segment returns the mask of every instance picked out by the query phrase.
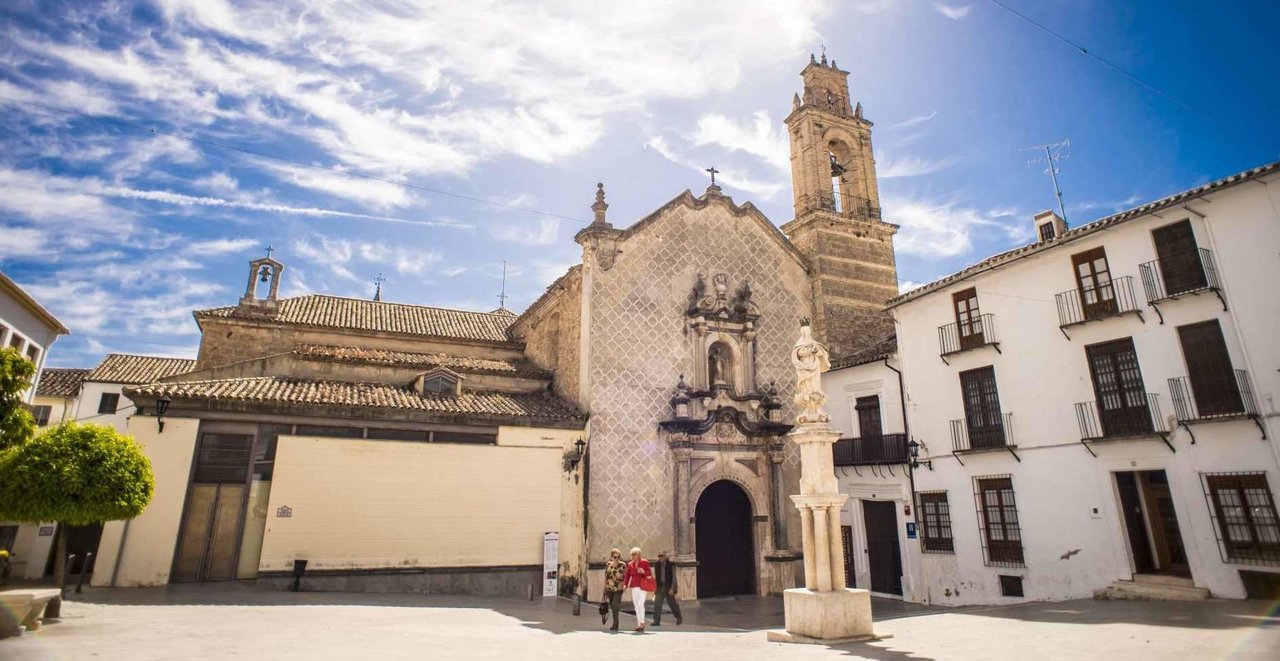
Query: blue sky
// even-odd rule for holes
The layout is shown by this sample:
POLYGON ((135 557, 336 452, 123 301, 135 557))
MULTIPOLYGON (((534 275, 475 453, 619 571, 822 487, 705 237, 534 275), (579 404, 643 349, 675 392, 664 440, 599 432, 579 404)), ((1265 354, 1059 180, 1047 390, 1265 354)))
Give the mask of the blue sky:
POLYGON ((606 182, 612 222, 626 226, 687 188, 701 193, 710 164, 720 169, 726 194, 756 203, 777 225, 792 219, 787 145, 781 123, 801 82, 797 74, 820 44, 850 75, 852 94, 872 121, 885 220, 899 224, 898 265, 903 286, 931 280, 1030 238, 1031 214, 1054 205, 1049 179, 1025 146, 1071 139, 1059 176, 1073 226, 1280 157, 1280 89, 1273 66, 1280 61, 1280 6, 1273 2, 1002 1, 1161 90, 1153 93, 987 0, 925 0, 670 2, 328 2, 177 0, 83 4, 10 0, 0 11, 0 265, 74 330, 50 354, 51 365, 93 365, 107 350, 191 356, 199 336, 190 310, 234 303, 242 291, 247 263, 271 244, 286 264, 283 292, 370 296, 375 276, 385 274, 387 300, 484 310, 496 308, 503 260, 508 261, 508 307, 520 311, 580 255, 571 237, 588 219, 596 181, 606 182), (428 192, 424 188, 491 200, 545 215, 428 192), (32 104, 76 109, 71 115, 32 104))

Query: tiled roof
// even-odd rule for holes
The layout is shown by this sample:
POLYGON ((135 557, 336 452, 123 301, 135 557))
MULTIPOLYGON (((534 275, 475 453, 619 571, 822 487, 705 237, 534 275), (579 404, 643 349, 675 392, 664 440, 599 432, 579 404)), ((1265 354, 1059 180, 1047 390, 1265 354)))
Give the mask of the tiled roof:
POLYGON ((423 368, 445 367, 462 374, 490 374, 512 376, 549 377, 548 373, 525 361, 481 358, 440 353, 419 353, 367 348, 361 348, 325 345, 300 345, 294 350, 295 354, 306 357, 345 362, 355 362, 423 368))
POLYGON ((196 368, 196 361, 191 359, 172 358, 125 354, 108 354, 99 365, 91 371, 85 380, 98 382, 132 384, 150 383, 167 377, 192 371, 196 368))
POLYGON ((480 391, 465 391, 458 396, 432 393, 420 395, 410 388, 381 384, 307 380, 284 377, 252 377, 246 378, 182 382, 156 383, 125 389, 128 396, 156 397, 167 396, 174 400, 187 399, 234 401, 286 405, 312 405, 406 410, 453 415, 551 419, 567 421, 579 421, 585 419, 570 402, 549 394, 529 394, 480 391))
POLYGON ((832 361, 831 371, 880 361, 890 357, 897 351, 897 341, 896 332, 890 332, 887 336, 883 337, 872 345, 850 355, 843 357, 836 361, 832 361))
POLYGON ((80 368, 45 368, 41 372, 35 395, 45 397, 75 397, 79 392, 81 385, 92 370, 80 368))
MULTIPOLYGON (((274 315, 265 318, 281 323, 328 327, 367 331, 409 334, 436 337, 506 343, 510 341, 506 331, 514 318, 507 314, 478 312, 314 294, 280 300, 278 309, 274 315)), ((262 319, 261 314, 244 314, 237 305, 196 311, 196 318, 209 317, 262 319)))
POLYGON ((1197 197, 1213 193, 1224 188, 1280 171, 1280 161, 1276 161, 1194 188, 1106 217, 1066 232, 1058 239, 1021 246, 988 258, 945 277, 902 294, 888 301, 887 307, 893 307, 974 275, 1022 257, 1040 252, 1149 213, 1188 202, 1197 197))

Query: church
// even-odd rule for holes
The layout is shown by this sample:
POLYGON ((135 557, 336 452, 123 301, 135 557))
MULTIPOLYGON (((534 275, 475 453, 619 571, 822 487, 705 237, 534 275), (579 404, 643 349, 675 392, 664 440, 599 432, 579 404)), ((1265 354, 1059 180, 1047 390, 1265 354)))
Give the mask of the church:
POLYGON ((592 222, 575 235, 583 256, 522 313, 466 311, 319 295, 278 297, 286 264, 270 255, 250 263, 245 295, 233 305, 194 312, 202 334, 195 370, 125 389, 138 408, 128 427, 152 458, 157 486, 155 501, 139 518, 105 526, 93 581, 96 585, 152 585, 173 582, 252 579, 266 585, 323 590, 525 594, 529 587, 600 598, 600 570, 611 548, 639 546, 651 557, 664 550, 676 561, 682 598, 779 592, 803 582, 799 516, 787 495, 798 492, 798 451, 784 440, 796 413, 790 352, 801 323, 809 323, 837 360, 884 354, 896 341, 883 305, 898 292, 892 239, 897 227, 881 218, 869 122, 849 94, 848 72, 812 55, 785 123, 790 137, 795 217, 779 227, 749 202, 737 204, 714 183, 698 196, 686 190, 638 221, 610 219, 604 184, 595 191, 592 222))

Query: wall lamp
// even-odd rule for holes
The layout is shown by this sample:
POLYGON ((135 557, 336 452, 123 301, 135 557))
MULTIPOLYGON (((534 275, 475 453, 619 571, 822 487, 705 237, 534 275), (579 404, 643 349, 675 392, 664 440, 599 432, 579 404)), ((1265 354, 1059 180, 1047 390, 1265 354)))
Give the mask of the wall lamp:
POLYGON ((927 466, 931 471, 933 470, 932 459, 921 463, 918 459, 921 445, 917 442, 913 440, 908 443, 909 454, 911 461, 911 469, 917 469, 922 465, 927 466))
POLYGON ((163 396, 156 401, 158 432, 162 434, 164 427, 164 422, 163 417, 167 412, 172 400, 167 396, 163 396))
POLYGON ((570 470, 575 470, 585 455, 585 449, 586 443, 580 438, 574 442, 574 453, 569 458, 570 470))

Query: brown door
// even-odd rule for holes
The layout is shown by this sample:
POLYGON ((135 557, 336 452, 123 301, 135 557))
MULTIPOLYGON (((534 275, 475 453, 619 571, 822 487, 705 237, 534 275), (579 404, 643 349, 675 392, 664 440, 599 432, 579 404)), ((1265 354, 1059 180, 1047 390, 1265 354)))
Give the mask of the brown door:
POLYGON ((1098 248, 1074 255, 1072 257, 1084 319, 1094 319, 1116 314, 1118 308, 1104 248, 1098 248))
POLYGON ((966 420, 966 425, 971 449, 1002 447, 1006 445, 1002 418, 993 367, 986 367, 961 372, 960 375, 966 420))
POLYGON ((1137 472, 1118 472, 1115 476, 1120 499, 1120 503, 1131 553, 1134 564, 1135 573, 1153 573, 1157 568, 1152 553, 1151 541, 1147 531, 1147 517, 1142 504, 1142 497, 1140 496, 1137 472))
POLYGON ((868 563, 871 576, 871 590, 875 592, 902 595, 902 584, 901 555, 897 529, 896 504, 891 502, 862 501, 867 540, 868 563))
POLYGON ((702 492, 695 507, 695 540, 698 563, 697 576, 697 596, 706 597, 755 593, 755 545, 753 536, 751 503, 744 490, 732 481, 722 480, 713 483, 702 492))
POLYGON ((1164 282, 1166 297, 1198 290, 1207 286, 1207 280, 1190 220, 1185 220, 1180 222, 1155 229, 1152 233, 1158 257, 1161 276, 1164 282))
POLYGON ((844 555, 845 585, 851 588, 856 587, 856 568, 854 563, 853 548, 853 535, 851 526, 841 526, 841 544, 844 555))
POLYGON ((952 295, 956 318, 960 349, 969 349, 982 346, 984 342, 983 331, 976 292, 975 288, 971 288, 952 295))
POLYGON ((1151 416, 1134 346, 1131 337, 1088 346, 1086 350, 1097 401, 1097 407, 1103 434, 1108 437, 1152 432, 1151 416))
POLYGON ((1161 470, 1140 472, 1139 479, 1147 504, 1147 515, 1160 572, 1179 576, 1190 577, 1190 570, 1173 501, 1165 472, 1161 470))
POLYGON ((1216 319, 1204 322, 1178 327, 1179 336, 1188 371, 1188 376, 1195 403, 1200 417, 1236 414, 1244 411, 1240 390, 1220 326, 1216 319))

